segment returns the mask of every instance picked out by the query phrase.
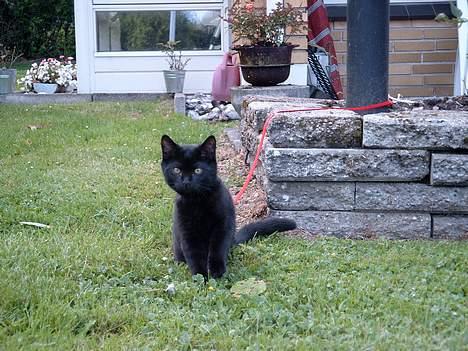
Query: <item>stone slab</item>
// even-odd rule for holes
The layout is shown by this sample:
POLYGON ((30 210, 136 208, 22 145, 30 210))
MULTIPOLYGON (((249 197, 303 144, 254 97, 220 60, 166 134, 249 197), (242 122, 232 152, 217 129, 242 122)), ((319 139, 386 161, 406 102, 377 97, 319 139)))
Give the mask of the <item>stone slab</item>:
POLYGON ((250 155, 255 154, 256 151, 259 144, 259 143, 261 136, 257 131, 251 128, 245 127, 245 123, 241 120, 240 125, 240 137, 241 143, 243 148, 249 156, 250 155))
POLYGON ((468 213, 468 187, 436 187, 424 184, 412 183, 357 183, 356 188, 355 209, 359 210, 384 211, 416 211, 441 213, 445 212, 452 213, 468 213))
POLYGON ((244 102, 241 114, 241 119, 245 121, 248 126, 258 132, 262 131, 266 118, 271 112, 288 109, 289 110, 311 108, 319 108, 328 107, 327 100, 315 99, 299 99, 306 101, 296 102, 294 98, 293 100, 285 98, 284 101, 262 101, 254 100, 252 101, 248 100, 244 102))
POLYGON ((93 96, 93 101, 99 102, 104 101, 114 101, 118 102, 129 101, 157 101, 163 98, 168 98, 172 97, 172 94, 162 93, 94 93, 93 96))
POLYGON ((284 148, 336 148, 361 147, 362 139, 362 117, 350 110, 331 110, 308 111, 278 114, 272 119, 268 129, 269 142, 275 147, 284 148))
POLYGON ((351 182, 278 182, 266 181, 263 186, 267 196, 267 200, 269 207, 279 210, 352 210, 354 206, 355 183, 351 182))
POLYGON ((468 112, 460 111, 432 111, 424 110, 416 111, 395 112, 369 115, 363 117, 363 143, 364 147, 375 148, 393 148, 416 149, 445 150, 458 149, 468 149, 468 112))
POLYGON ((434 154, 433 152, 431 159, 431 185, 468 185, 468 154, 434 154))
POLYGON ((70 104, 88 102, 92 102, 92 95, 90 94, 61 93, 51 94, 35 94, 16 93, 10 94, 0 95, 0 103, 13 104, 35 104, 33 105, 42 104, 70 104))
POLYGON ((320 211, 280 211, 272 210, 270 215, 278 217, 290 218, 295 220, 299 228, 302 228, 316 235, 357 238, 415 239, 429 239, 431 235, 431 216, 428 214, 404 213, 380 213, 358 212, 320 211))
POLYGON ((438 239, 468 239, 468 216, 438 216, 434 215, 433 218, 433 238, 438 239))
POLYGON ((310 98, 310 86, 280 84, 280 85, 264 87, 256 87, 249 85, 245 85, 231 88, 231 102, 234 107, 239 114, 241 114, 241 107, 243 100, 246 96, 252 95, 259 96, 278 96, 282 97, 305 98, 310 98))
POLYGON ((421 180, 429 174, 429 152, 418 150, 382 150, 360 149, 309 149, 275 148, 268 147, 264 150, 263 159, 263 164, 268 178, 273 181, 410 181, 421 180))
POLYGON ((171 94, 161 93, 94 93, 96 94, 70 93, 42 94, 36 94, 15 93, 11 94, 0 95, 0 103, 15 104, 71 104, 85 102, 89 102, 114 101, 118 102, 127 101, 156 101, 163 99, 171 98, 171 94))
POLYGON ((186 108, 186 99, 184 94, 182 93, 176 93, 174 96, 174 111, 175 113, 184 114, 185 116, 186 108))

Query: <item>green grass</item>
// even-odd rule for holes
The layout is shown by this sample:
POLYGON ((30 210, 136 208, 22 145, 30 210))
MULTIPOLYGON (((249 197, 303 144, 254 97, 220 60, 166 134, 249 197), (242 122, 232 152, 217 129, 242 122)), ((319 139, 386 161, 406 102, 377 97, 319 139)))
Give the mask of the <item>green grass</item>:
POLYGON ((236 248, 231 256, 228 276, 206 284, 191 278, 187 268, 171 261, 170 232, 173 195, 164 184, 159 167, 161 134, 168 133, 178 141, 197 142, 212 133, 218 134, 225 125, 198 123, 170 114, 164 104, 147 103, 93 104, 54 106, 0 106, 0 350, 319 350, 463 350, 467 344, 467 243, 439 241, 363 241, 320 239, 310 242, 290 239, 277 235, 236 248), (233 297, 229 289, 234 283, 253 277, 264 280, 268 287, 262 295, 233 297), (50 224, 50 229, 37 229, 20 224, 20 220, 50 224), (175 283, 175 295, 167 294, 166 286, 175 283), (43 126, 33 131, 27 125, 43 126))

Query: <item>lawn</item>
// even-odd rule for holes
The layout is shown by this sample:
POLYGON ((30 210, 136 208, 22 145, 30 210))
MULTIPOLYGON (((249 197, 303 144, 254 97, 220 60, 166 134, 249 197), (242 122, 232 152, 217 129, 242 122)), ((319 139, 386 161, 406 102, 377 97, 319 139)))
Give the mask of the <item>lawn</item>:
POLYGON ((171 260, 170 233, 173 194, 164 184, 160 171, 159 137, 165 133, 187 143, 199 142, 212 133, 219 135, 225 125, 196 122, 172 114, 166 103, 93 103, 61 106, 0 106, 0 350, 328 350, 463 350, 468 342, 467 323, 468 241, 405 241, 320 239, 307 241, 277 235, 236 248, 231 256, 228 274, 222 280, 205 283, 197 277, 192 278, 185 266, 176 264, 171 260), (230 288, 238 282, 252 277, 266 282, 266 289, 262 294, 233 296, 230 288), (51 226, 44 229, 21 225, 21 221, 40 222, 51 226), (173 283, 175 290, 165 291, 173 283))

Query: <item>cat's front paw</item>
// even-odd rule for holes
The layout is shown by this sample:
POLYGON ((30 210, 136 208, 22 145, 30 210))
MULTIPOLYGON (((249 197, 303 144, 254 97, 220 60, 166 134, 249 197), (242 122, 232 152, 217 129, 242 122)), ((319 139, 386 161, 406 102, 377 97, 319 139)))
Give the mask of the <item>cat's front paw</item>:
POLYGON ((220 264, 220 265, 209 266, 209 272, 211 277, 216 279, 220 278, 225 274, 226 270, 226 269, 225 265, 220 264))

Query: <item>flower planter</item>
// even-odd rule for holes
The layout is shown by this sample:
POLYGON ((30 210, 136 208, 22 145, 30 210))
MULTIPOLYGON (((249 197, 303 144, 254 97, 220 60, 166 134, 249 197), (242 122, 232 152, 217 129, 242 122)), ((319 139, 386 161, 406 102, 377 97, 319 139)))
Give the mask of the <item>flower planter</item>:
POLYGON ((35 92, 41 94, 52 94, 56 92, 58 88, 58 85, 54 83, 53 84, 49 83, 33 83, 33 87, 35 92))
POLYGON ((182 93, 183 91, 185 75, 185 71, 175 70, 163 70, 166 87, 166 91, 169 93, 182 93))
POLYGON ((17 70, 15 69, 10 69, 2 68, 4 69, 0 69, 0 75, 4 76, 8 76, 8 86, 6 87, 7 91, 3 91, 0 93, 12 93, 16 91, 16 80, 17 70))
POLYGON ((235 50, 239 52, 240 63, 242 75, 245 81, 246 81, 254 86, 272 86, 283 82, 289 78, 291 61, 292 51, 297 45, 287 45, 276 47, 269 47, 254 45, 252 46, 244 46, 236 47, 235 50))

